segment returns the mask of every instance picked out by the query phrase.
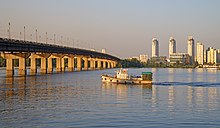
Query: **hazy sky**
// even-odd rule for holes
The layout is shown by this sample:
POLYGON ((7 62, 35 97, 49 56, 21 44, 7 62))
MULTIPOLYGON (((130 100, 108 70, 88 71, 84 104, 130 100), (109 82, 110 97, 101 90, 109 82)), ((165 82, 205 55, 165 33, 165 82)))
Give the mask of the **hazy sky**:
POLYGON ((173 36, 177 42, 177 52, 186 52, 187 42, 187 36, 192 35, 196 41, 200 41, 204 43, 206 48, 212 46, 216 48, 220 48, 220 0, 0 0, 0 35, 6 35, 9 20, 11 23, 11 27, 12 35, 19 37, 20 30, 22 33, 24 24, 26 27, 27 38, 30 38, 30 34, 34 34, 36 27, 38 30, 40 36, 45 37, 45 32, 48 32, 48 35, 51 39, 56 32, 57 38, 63 36, 63 40, 69 38, 69 40, 74 39, 76 46, 76 40, 79 40, 81 46, 96 47, 96 49, 106 48, 107 52, 122 58, 134 56, 141 54, 147 54, 151 57, 151 40, 154 36, 159 40, 160 48, 160 55, 168 55, 168 41, 170 36, 173 36))

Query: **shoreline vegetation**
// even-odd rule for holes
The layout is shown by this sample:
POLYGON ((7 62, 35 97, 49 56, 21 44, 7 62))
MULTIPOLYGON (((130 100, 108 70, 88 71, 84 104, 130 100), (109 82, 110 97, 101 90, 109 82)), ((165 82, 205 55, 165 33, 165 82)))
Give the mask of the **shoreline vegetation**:
MULTIPOLYGON (((200 65, 199 65, 196 63, 192 65, 186 65, 179 63, 172 64, 172 65, 168 63, 150 63, 149 60, 146 64, 146 62, 141 62, 138 60, 134 58, 130 59, 123 59, 117 64, 117 68, 204 68, 200 65)), ((212 66, 214 65, 209 65, 212 66)))

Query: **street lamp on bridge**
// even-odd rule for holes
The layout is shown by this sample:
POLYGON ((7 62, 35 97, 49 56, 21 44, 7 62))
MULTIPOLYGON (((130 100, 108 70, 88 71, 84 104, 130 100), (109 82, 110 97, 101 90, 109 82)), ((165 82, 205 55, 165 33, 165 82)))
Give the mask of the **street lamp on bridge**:
POLYGON ((25 25, 24 27, 24 42, 25 40, 25 25))
POLYGON ((46 45, 47 43, 47 31, 46 33, 46 45))
POLYGON ((63 36, 61 36, 61 47, 63 44, 63 36))
POLYGON ((37 28, 36 31, 36 44, 37 42, 37 37, 38 39, 37 32, 37 28))
POLYGON ((30 40, 32 41, 32 34, 30 34, 30 38, 31 36, 30 40))
POLYGON ((56 34, 54 34, 54 46, 55 44, 55 40, 56 42, 55 37, 56 39, 56 34))
POLYGON ((20 31, 20 39, 21 41, 21 37, 22 33, 20 31))
POLYGON ((9 39, 11 39, 11 31, 10 33, 11 29, 10 31, 10 25, 11 25, 9 21, 9 23, 8 33, 9 35, 9 39))
POLYGON ((67 37, 67 45, 66 43, 67 47, 69 42, 69 37, 67 37))
POLYGON ((72 44, 74 49, 74 39, 72 39, 72 44))
POLYGON ((41 36, 39 36, 39 42, 41 42, 41 36))

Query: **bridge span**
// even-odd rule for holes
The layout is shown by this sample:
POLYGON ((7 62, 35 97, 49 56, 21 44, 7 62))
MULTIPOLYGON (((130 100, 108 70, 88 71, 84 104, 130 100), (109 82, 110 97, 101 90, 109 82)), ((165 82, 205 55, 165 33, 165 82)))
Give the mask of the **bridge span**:
POLYGON ((14 60, 19 60, 18 69, 18 75, 23 76, 27 75, 27 66, 26 62, 30 60, 30 74, 34 76, 37 72, 37 60, 40 60, 40 73, 46 74, 47 73, 53 73, 54 67, 57 72, 62 72, 67 71, 74 72, 72 71, 91 70, 96 70, 110 68, 114 68, 120 59, 114 56, 108 54, 82 49, 63 46, 49 44, 18 40, 2 38, 0 38, 0 50, 2 58, 6 59, 6 77, 10 77, 14 76, 14 60))

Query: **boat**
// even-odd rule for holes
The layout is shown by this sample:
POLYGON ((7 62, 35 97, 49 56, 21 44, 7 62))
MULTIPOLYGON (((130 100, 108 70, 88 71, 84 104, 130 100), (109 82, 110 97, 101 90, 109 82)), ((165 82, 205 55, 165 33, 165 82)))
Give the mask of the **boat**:
POLYGON ((119 69, 121 70, 117 70, 115 75, 114 76, 106 74, 101 75, 102 82, 106 82, 120 84, 151 84, 152 82, 152 72, 141 72, 143 73, 139 76, 137 76, 129 75, 127 70, 125 69, 119 69))

